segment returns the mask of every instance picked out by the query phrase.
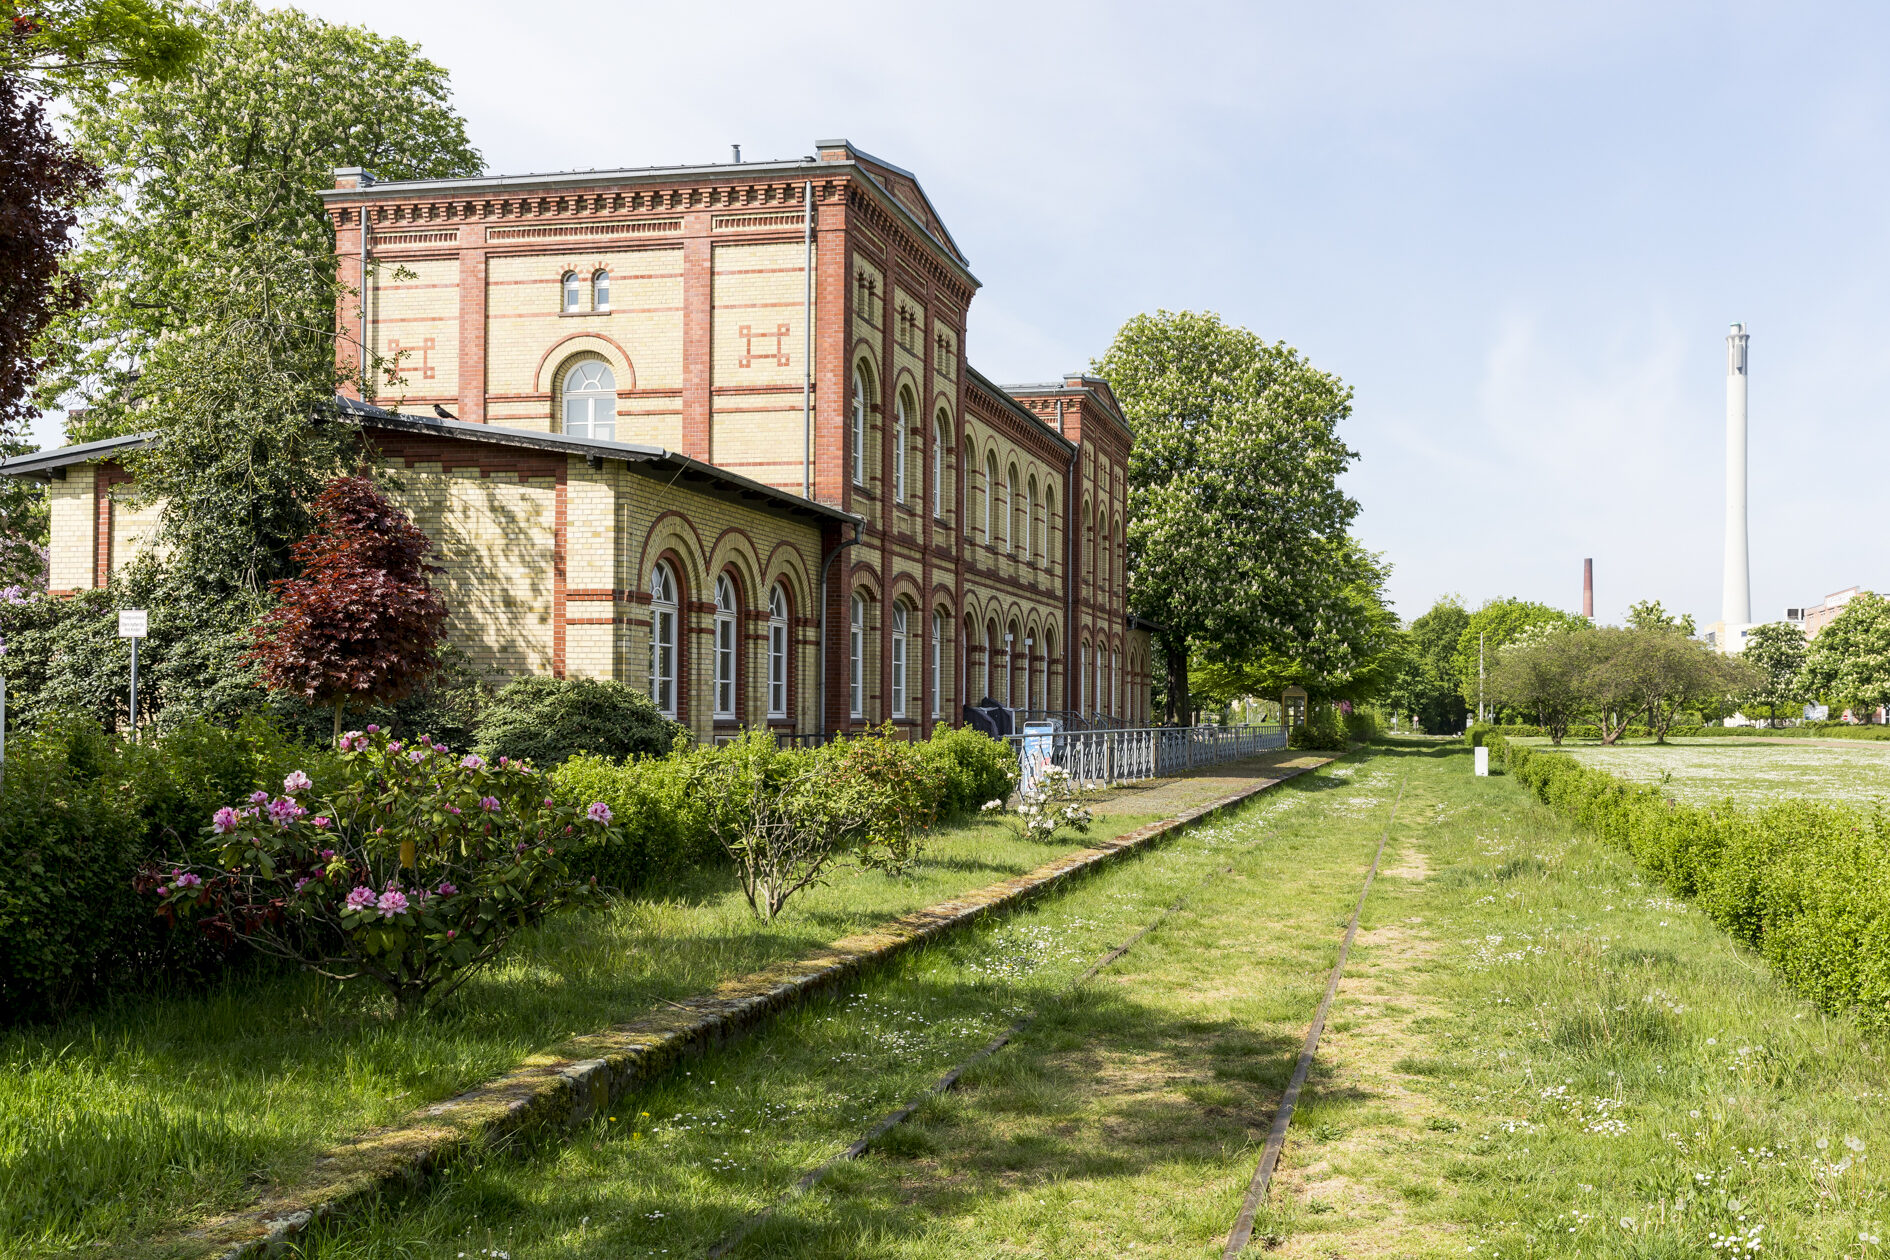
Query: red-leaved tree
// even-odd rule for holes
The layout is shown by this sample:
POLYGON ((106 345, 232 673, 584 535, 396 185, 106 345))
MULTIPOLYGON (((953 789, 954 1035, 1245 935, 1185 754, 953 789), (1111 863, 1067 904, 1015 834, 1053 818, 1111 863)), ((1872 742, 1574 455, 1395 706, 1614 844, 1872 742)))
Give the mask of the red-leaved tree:
POLYGON ((313 504, 315 528, 293 548, 292 557, 302 568, 302 577, 272 583, 280 603, 252 629, 255 643, 249 658, 261 663, 266 684, 334 707, 335 735, 339 740, 343 711, 351 702, 399 699, 433 672, 447 609, 430 586, 428 574, 443 572, 423 559, 431 544, 425 534, 366 478, 344 477, 333 480, 313 504))

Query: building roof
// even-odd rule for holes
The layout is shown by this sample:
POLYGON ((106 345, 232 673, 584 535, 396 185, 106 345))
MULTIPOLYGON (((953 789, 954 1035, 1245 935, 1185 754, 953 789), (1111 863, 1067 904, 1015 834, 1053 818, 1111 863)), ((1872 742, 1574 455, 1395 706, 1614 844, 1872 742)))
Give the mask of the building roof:
POLYGON ((866 176, 862 183, 875 189, 889 210, 942 250, 946 263, 974 288, 982 287, 915 176, 840 139, 817 142, 824 156, 801 159, 622 168, 379 182, 363 171, 362 187, 319 190, 318 196, 330 204, 432 194, 451 196, 577 187, 601 184, 657 184, 709 178, 818 180, 831 176, 837 168, 851 168, 866 176), (825 157, 825 153, 846 152, 846 158, 825 157))
POLYGON ((1066 453, 1074 453, 1076 445, 1036 414, 1015 401, 1007 389, 995 383, 967 363, 966 368, 970 382, 979 387, 1001 405, 1018 417, 1033 425, 1065 448, 1066 453))
POLYGON ((1132 437, 1134 432, 1124 416, 1109 384, 1105 378, 1081 372, 1072 372, 1059 381, 1014 384, 999 386, 1006 392, 1017 397, 1086 395, 1097 402, 1102 413, 1132 437))
MULTIPOLYGON (((388 411, 350 398, 336 397, 337 412, 369 428, 603 459, 621 460, 633 470, 698 493, 705 493, 782 515, 852 524, 862 523, 862 517, 661 447, 514 429, 452 419, 412 416, 388 411)), ((151 444, 159 435, 145 432, 0 460, 0 475, 48 477, 68 465, 94 461, 151 444)))
POLYGON ((147 432, 113 437, 91 442, 13 456, 0 460, 0 475, 46 477, 63 474, 55 472, 71 465, 106 459, 118 453, 139 449, 148 445, 157 435, 147 432))

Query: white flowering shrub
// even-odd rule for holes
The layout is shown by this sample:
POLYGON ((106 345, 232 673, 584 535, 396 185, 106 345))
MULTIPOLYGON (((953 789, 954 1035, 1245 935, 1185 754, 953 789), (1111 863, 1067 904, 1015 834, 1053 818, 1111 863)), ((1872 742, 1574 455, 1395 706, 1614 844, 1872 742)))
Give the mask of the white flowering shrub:
POLYGON ((1047 843, 1064 829, 1080 834, 1086 833, 1092 821, 1092 812, 1082 802, 1087 793, 1085 787, 1060 766, 1046 766, 1020 794, 1017 816, 1024 838, 1047 843))

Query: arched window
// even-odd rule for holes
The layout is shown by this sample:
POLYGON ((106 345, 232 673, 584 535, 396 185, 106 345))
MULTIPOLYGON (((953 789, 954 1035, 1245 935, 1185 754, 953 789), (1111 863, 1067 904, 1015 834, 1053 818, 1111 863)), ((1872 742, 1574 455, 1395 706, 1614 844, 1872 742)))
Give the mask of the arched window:
POLYGON ((1019 500, 1018 476, 1016 466, 1012 464, 1007 471, 1005 509, 1005 547, 1007 551, 1015 553, 1018 534, 1016 527, 1016 516, 1019 500))
POLYGON ((945 469, 949 447, 949 419, 942 410, 936 418, 934 435, 932 493, 934 516, 942 521, 945 517, 945 490, 946 486, 945 469))
POLYGON ((910 428, 908 394, 902 387, 895 401, 895 416, 893 437, 894 481, 894 501, 903 503, 906 497, 907 475, 907 441, 910 428))
POLYGON ((715 588, 716 610, 714 620, 714 717, 723 720, 733 720, 736 716, 737 690, 737 633, 738 623, 735 584, 726 574, 717 578, 715 588))
POLYGON ((607 270, 599 269, 591 276, 592 309, 598 311, 607 311, 610 307, 610 277, 607 270))
POLYGON ((906 715, 907 681, 907 609, 903 603, 895 602, 891 608, 891 717, 903 719, 906 715))
POLYGON ((1112 713, 1119 713, 1121 709, 1121 679, 1119 657, 1119 652, 1111 650, 1110 659, 1110 672, 1111 680, 1110 703, 1112 713))
POLYGON ((994 672, 1001 643, 999 631, 995 620, 986 625, 986 646, 983 675, 982 698, 995 698, 994 683, 994 672))
POLYGON ((852 717, 858 718, 864 716, 864 652, 865 598, 856 592, 851 601, 849 632, 849 712, 852 717))
POLYGON ((1052 678, 1056 671, 1056 634, 1054 630, 1046 628, 1044 635, 1043 654, 1044 667, 1043 686, 1043 705, 1047 710, 1056 707, 1057 698, 1053 694, 1052 678))
POLYGON ((987 454, 985 466, 985 489, 983 509, 983 526, 984 540, 987 546, 996 546, 996 537, 993 527, 994 501, 996 497, 998 478, 997 458, 994 451, 987 454))
POLYGON ((1023 680, 1022 708, 1027 711, 1032 710, 1035 693, 1034 678, 1035 653, 1034 648, 1034 636, 1026 635, 1023 641, 1023 680))
POLYGON ((946 622, 944 612, 935 612, 932 619, 930 653, 931 697, 931 716, 935 719, 940 718, 944 711, 942 667, 942 653, 946 622))
POLYGON ((852 478, 855 485, 865 485, 867 415, 869 390, 865 366, 856 366, 853 378, 852 440, 852 478))
POLYGON ((1022 640, 1017 623, 1012 621, 1004 638, 1004 702, 1007 707, 1016 708, 1016 654, 1022 646, 1022 640))
POLYGON ((1095 649, 1092 701, 1094 711, 1100 714, 1106 711, 1106 693, 1104 687, 1104 650, 1102 644, 1098 643, 1095 649))
POLYGON ((1026 556, 1032 563, 1036 563, 1041 555, 1041 537, 1038 521, 1038 488, 1036 476, 1032 473, 1027 484, 1025 506, 1026 528, 1026 556))
POLYGON ((582 281, 576 272, 568 272, 562 278, 562 310, 567 313, 574 313, 582 310, 582 281))
POLYGON ((966 508, 963 521, 967 540, 973 538, 974 507, 973 496, 977 493, 975 480, 978 470, 974 440, 968 435, 966 439, 962 468, 965 474, 966 508))
POLYGON ((788 601, 784 587, 777 583, 772 589, 770 597, 768 638, 768 705, 770 718, 786 718, 788 709, 788 601))
POLYGON ((576 363, 565 376, 562 411, 564 433, 571 436, 613 440, 616 399, 614 375, 607 364, 593 359, 576 363))
POLYGON ((1075 684, 1072 707, 1079 714, 1083 712, 1086 699, 1084 692, 1089 665, 1090 646, 1085 643, 1080 646, 1078 667, 1075 678, 1075 684))
POLYGON ((1057 540, 1058 534, 1055 511, 1056 498, 1054 489, 1046 483, 1044 497, 1045 543, 1045 558, 1047 566, 1054 572, 1059 568, 1057 540))
POLYGON ((651 609, 650 672, 650 697, 653 704, 664 715, 674 718, 677 712, 676 668, 677 664, 677 587, 673 572, 668 564, 659 562, 652 570, 650 585, 651 609))

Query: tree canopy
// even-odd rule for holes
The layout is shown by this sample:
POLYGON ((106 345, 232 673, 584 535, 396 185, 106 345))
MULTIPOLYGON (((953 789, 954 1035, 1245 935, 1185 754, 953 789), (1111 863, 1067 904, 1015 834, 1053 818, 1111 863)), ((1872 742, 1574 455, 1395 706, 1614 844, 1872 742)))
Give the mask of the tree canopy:
POLYGON ((351 299, 337 276, 332 230, 317 193, 331 186, 336 165, 364 165, 391 179, 472 175, 481 165, 450 102, 447 74, 409 43, 244 0, 225 0, 190 14, 205 51, 170 80, 122 83, 113 93, 75 99, 69 125, 78 148, 104 171, 109 188, 87 208, 83 243, 69 264, 92 292, 91 304, 60 317, 48 333, 53 358, 41 382, 41 398, 84 408, 70 435, 76 440, 155 428, 166 436, 135 461, 141 490, 164 499, 163 534, 179 563, 217 583, 257 591, 289 570, 289 548, 307 527, 306 504, 332 476, 350 470, 356 452, 346 426, 319 423, 341 381, 334 348, 337 309, 351 299))
MULTIPOLYGON (((1475 707, 1479 693, 1479 647, 1481 642, 1483 668, 1488 671, 1501 651, 1534 627, 1578 628, 1587 624, 1584 618, 1538 603, 1515 598, 1492 599, 1467 616, 1451 655, 1451 669, 1459 694, 1467 706, 1475 707)), ((1486 677, 1484 699, 1490 701, 1486 677)))
POLYGON ((1807 650, 1802 679, 1809 691, 1835 707, 1848 708, 1857 719, 1867 721, 1878 706, 1890 705, 1890 601, 1867 590, 1852 597, 1832 620, 1819 631, 1807 650))
POLYGON ((0 0, 0 19, 11 38, 0 38, 0 74, 28 79, 55 90, 98 92, 125 80, 162 80, 175 77, 202 50, 203 38, 176 5, 164 0, 0 0))
POLYGON ((1781 621, 1754 626, 1748 633, 1742 655, 1755 672, 1755 685, 1741 696, 1741 703, 1756 708, 1763 707, 1775 725, 1781 715, 1780 710, 1796 707, 1804 701, 1803 670, 1807 653, 1807 643, 1802 629, 1793 623, 1781 621))
POLYGON ((1129 597, 1134 611, 1165 628, 1158 636, 1169 664, 1168 703, 1171 717, 1189 708, 1183 663, 1192 647, 1210 664, 1242 664, 1277 657, 1294 659, 1314 676, 1339 676, 1363 664, 1358 645, 1370 632, 1349 590, 1366 578, 1346 533, 1359 508, 1336 481, 1357 456, 1339 437, 1338 426, 1351 412, 1351 390, 1283 343, 1270 343, 1209 313, 1159 311, 1129 319, 1095 368, 1107 376, 1136 434, 1129 467, 1129 597))

